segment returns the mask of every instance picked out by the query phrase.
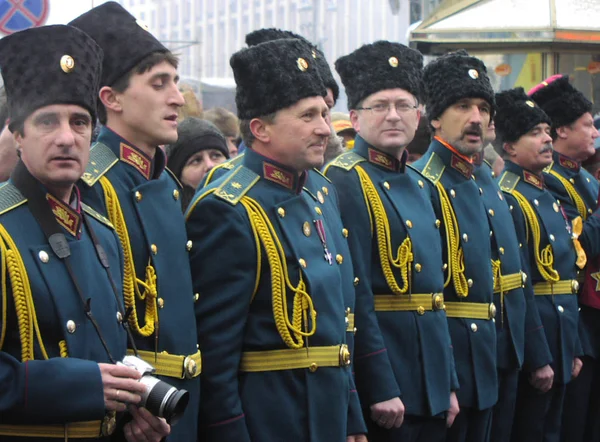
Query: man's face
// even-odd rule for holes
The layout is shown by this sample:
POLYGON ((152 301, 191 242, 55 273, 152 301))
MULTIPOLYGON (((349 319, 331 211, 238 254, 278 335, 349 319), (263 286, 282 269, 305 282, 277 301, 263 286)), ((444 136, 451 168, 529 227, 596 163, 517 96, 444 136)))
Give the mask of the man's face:
MULTIPOLYGON (((326 89, 327 93, 324 99, 327 106, 330 110, 334 107, 335 103, 334 97, 333 95, 333 91, 330 87, 326 89)), ((330 123, 330 115, 328 115, 329 121, 330 123)))
POLYGON ((226 161, 226 158, 220 150, 216 149, 206 149, 195 153, 188 159, 181 173, 181 179, 182 183, 196 189, 204 177, 213 167, 226 161))
POLYGON ((580 162, 584 161, 590 157, 595 153, 594 141, 599 135, 598 130, 594 127, 592 114, 585 113, 571 125, 557 129, 558 136, 565 139, 568 149, 567 155, 575 160, 580 162))
POLYGON ((89 157, 92 129, 92 120, 89 111, 77 105, 58 104, 41 107, 27 117, 24 123, 24 134, 14 133, 15 140, 21 148, 21 159, 31 174, 49 189, 67 188, 76 182, 84 173, 89 157))
POLYGON ((490 119, 490 122, 486 131, 486 133, 484 137, 484 142, 487 146, 488 143, 492 143, 496 138, 495 124, 493 120, 494 119, 490 119))
POLYGON ((552 162, 552 139, 550 135, 550 126, 546 123, 540 123, 513 143, 508 143, 503 147, 509 154, 511 161, 535 173, 539 173, 552 162))
POLYGON ((485 132, 489 126, 491 113, 491 106, 486 100, 479 98, 464 98, 449 106, 437 119, 430 121, 435 130, 435 135, 439 136, 462 154, 468 156, 470 156, 480 151, 483 147, 485 132))
POLYGON ((162 61, 143 74, 132 74, 129 86, 124 92, 115 94, 123 109, 120 115, 121 121, 126 127, 132 142, 136 144, 146 144, 150 146, 156 146, 162 144, 170 144, 176 142, 178 137, 177 130, 177 111, 184 103, 184 99, 177 86, 178 78, 176 68, 166 61, 162 61))
POLYGON ((229 154, 229 157, 232 158, 236 157, 238 154, 238 148, 236 144, 237 138, 235 137, 226 137, 226 141, 229 154))
POLYGON ((311 168, 319 168, 323 165, 325 149, 327 144, 327 139, 331 133, 329 122, 329 110, 322 96, 303 98, 293 105, 277 112, 274 121, 266 126, 266 132, 269 138, 269 155, 277 161, 298 171, 302 171, 311 168))
POLYGON ((370 109, 363 109, 351 110, 350 119, 356 131, 367 143, 381 150, 389 152, 394 151, 409 144, 414 137, 420 117, 420 112, 417 108, 417 101, 412 94, 402 89, 397 88, 378 91, 364 99, 361 107, 370 109))

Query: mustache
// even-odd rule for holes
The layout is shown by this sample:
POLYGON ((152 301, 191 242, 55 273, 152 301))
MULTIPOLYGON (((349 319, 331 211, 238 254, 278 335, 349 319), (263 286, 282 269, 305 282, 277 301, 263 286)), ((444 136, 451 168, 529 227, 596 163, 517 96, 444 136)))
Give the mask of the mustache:
POLYGON ((539 153, 542 154, 553 150, 552 144, 551 143, 547 143, 545 144, 544 144, 542 148, 541 148, 539 153))
POLYGON ((462 138, 463 138, 468 135, 476 135, 480 137, 481 138, 483 138, 483 130, 481 126, 482 125, 472 124, 463 130, 462 134, 462 138))

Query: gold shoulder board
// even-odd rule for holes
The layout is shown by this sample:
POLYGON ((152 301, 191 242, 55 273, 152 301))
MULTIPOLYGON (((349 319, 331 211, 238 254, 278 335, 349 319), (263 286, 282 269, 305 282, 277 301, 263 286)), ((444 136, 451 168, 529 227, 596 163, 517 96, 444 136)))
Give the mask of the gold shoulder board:
POLYGON ((433 184, 437 184, 437 183, 441 178, 443 174, 446 167, 441 157, 437 155, 433 151, 429 160, 425 166, 421 173, 424 177, 431 181, 433 184))
POLYGON ((27 201, 25 197, 21 194, 15 186, 10 183, 6 183, 0 187, 0 214, 5 213, 23 204, 27 201))
POLYGON ((110 220, 96 211, 92 208, 84 203, 81 203, 81 206, 85 213, 89 215, 98 221, 106 225, 112 229, 114 229, 114 227, 110 220))
POLYGON ((239 201, 254 185, 260 178, 260 176, 244 166, 240 166, 232 172, 220 186, 214 192, 215 196, 228 202, 233 205, 236 205, 239 201))
POLYGON ((520 177, 512 172, 506 171, 499 180, 499 184, 502 191, 508 193, 512 193, 516 187, 520 179, 520 177))
POLYGON ((90 158, 85 171, 81 179, 86 184, 91 187, 115 164, 119 161, 117 157, 108 146, 102 143, 98 142, 92 146, 90 153, 90 158))
POLYGON ((362 162, 367 160, 353 151, 349 151, 342 154, 337 157, 325 167, 324 171, 326 174, 329 167, 333 166, 349 171, 354 168, 354 166, 362 162))

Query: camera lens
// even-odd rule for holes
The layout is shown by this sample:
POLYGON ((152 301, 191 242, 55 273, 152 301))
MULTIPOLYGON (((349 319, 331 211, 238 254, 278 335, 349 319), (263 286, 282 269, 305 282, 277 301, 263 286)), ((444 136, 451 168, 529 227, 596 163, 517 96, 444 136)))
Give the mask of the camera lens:
POLYGON ((155 416, 165 418, 168 423, 173 425, 180 419, 184 412, 189 401, 189 393, 185 390, 179 390, 167 383, 149 375, 145 375, 139 381, 146 385, 146 392, 143 396, 139 405, 145 407, 155 416))

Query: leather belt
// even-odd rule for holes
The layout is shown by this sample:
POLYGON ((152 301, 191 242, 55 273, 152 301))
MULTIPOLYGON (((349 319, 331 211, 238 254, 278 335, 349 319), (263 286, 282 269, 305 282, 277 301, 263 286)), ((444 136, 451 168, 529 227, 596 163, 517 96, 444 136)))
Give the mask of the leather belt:
MULTIPOLYGON (((181 379, 189 379, 194 378, 200 375, 202 366, 200 349, 195 354, 187 356, 177 355, 173 355, 166 352, 157 353, 149 351, 138 350, 139 357, 154 367, 156 370, 155 374, 162 376, 171 377, 181 379)), ((127 355, 134 355, 134 351, 128 348, 127 355)))
POLYGON ((456 318, 492 320, 496 314, 496 306, 492 303, 484 303, 462 302, 446 302, 446 311, 447 317, 456 318))
POLYGON ((243 352, 240 364, 240 372, 259 372, 285 370, 300 369, 310 369, 313 373, 320 367, 345 367, 350 365, 351 359, 349 350, 346 344, 341 345, 318 347, 308 347, 297 349, 286 349, 276 350, 243 352))
POLYGON ((500 275, 500 280, 496 279, 494 287, 494 293, 498 293, 502 292, 505 293, 511 290, 524 287, 527 280, 527 274, 521 271, 521 272, 511 274, 507 275, 500 275))
POLYGON ((101 438, 108 437, 114 432, 116 425, 115 412, 109 412, 103 420, 75 422, 66 424, 54 425, 24 425, 0 424, 0 436, 42 438, 54 438, 66 440, 68 439, 101 438))
POLYGON ((375 311, 415 311, 422 316, 427 311, 433 311, 442 310, 445 308, 443 294, 441 293, 428 293, 430 294, 380 295, 374 295, 374 303, 375 311))
POLYGON ((568 280, 563 280, 553 283, 546 281, 537 283, 533 285, 534 295, 566 295, 577 294, 579 287, 579 282, 575 279, 570 279, 568 280))

